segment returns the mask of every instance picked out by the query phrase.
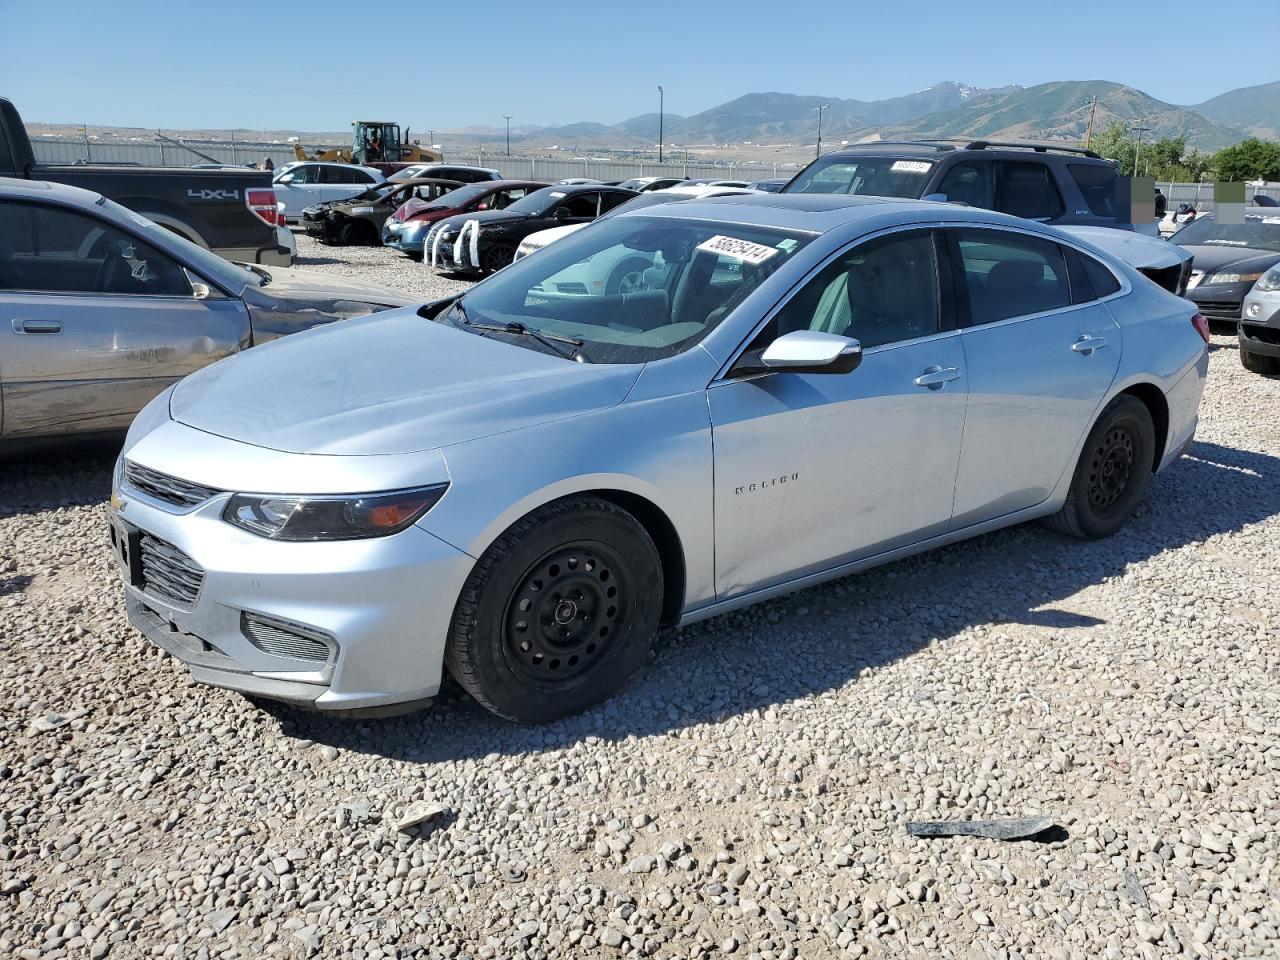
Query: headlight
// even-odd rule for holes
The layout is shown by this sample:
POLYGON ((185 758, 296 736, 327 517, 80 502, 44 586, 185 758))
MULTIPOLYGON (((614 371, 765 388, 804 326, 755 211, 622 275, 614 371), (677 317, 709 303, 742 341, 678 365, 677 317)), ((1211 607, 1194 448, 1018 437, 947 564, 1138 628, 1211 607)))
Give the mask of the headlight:
POLYGON ((1280 290, 1280 268, 1274 267, 1262 274, 1254 289, 1261 292, 1271 292, 1280 290))
POLYGON ((1258 280, 1261 275, 1258 271, 1253 273, 1218 273, 1212 275, 1203 282, 1206 284, 1224 284, 1244 282, 1252 282, 1258 280))
POLYGON ((287 541, 347 540, 386 536, 404 530, 437 503, 448 488, 447 482, 426 487, 381 493, 328 496, 303 496, 235 494, 223 510, 223 520, 268 539, 287 541))
POLYGON ((515 255, 515 259, 519 259, 527 256, 539 248, 537 246, 526 241, 522 241, 518 246, 515 255))

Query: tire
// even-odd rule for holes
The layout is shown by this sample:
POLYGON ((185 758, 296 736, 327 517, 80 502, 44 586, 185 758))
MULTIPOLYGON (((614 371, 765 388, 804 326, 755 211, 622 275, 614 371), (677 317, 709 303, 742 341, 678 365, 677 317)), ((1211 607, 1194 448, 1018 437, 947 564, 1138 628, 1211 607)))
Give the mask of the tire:
POLYGON ((1242 342, 1239 351, 1241 364, 1248 371, 1263 375, 1273 375, 1280 374, 1280 358, 1273 357, 1248 351, 1244 347, 1242 342))
POLYGON ((483 273, 488 274, 494 273, 511 263, 514 257, 515 249, 510 243, 497 243, 484 252, 481 257, 483 273))
POLYGON ((1151 481, 1154 465, 1155 437, 1151 415, 1144 403, 1132 395, 1122 394, 1114 399, 1103 411, 1086 440, 1063 507, 1045 522, 1060 532, 1084 539, 1100 539, 1112 535, 1125 524, 1142 499, 1151 481))
POLYGON ((342 225, 338 232, 338 241, 340 245, 353 246, 371 244, 372 228, 369 224, 358 220, 350 220, 342 225))
POLYGON ((662 604, 663 584, 661 562, 653 541, 636 518, 612 503, 583 495, 556 501, 540 508, 508 528, 482 556, 465 583, 454 614, 445 660, 451 674, 478 703, 497 715, 521 723, 542 723, 579 712, 615 694, 645 659, 656 633, 662 604))
POLYGON ((606 294, 611 295, 632 292, 643 287, 643 271, 653 266, 652 261, 641 257, 631 257, 619 264, 610 274, 606 283, 606 294))

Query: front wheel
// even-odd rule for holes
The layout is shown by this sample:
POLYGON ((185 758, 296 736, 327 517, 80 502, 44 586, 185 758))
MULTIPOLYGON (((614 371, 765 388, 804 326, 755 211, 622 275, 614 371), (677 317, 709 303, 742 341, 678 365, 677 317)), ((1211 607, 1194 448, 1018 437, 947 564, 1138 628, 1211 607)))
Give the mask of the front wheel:
POLYGON ((483 273, 490 274, 496 272, 508 265, 513 261, 515 250, 512 245, 505 243, 497 243, 492 246, 481 255, 483 273))
POLYGON ((1087 539, 1105 538, 1118 531, 1134 512, 1150 484, 1154 465, 1155 437, 1152 419, 1145 404, 1132 395, 1122 394, 1114 399, 1104 410, 1086 440, 1064 505, 1058 513, 1046 519, 1049 525, 1060 532, 1087 539))
POLYGON ((663 596, 661 561, 653 541, 637 519, 613 503, 584 495, 552 502, 514 524, 485 552, 466 581, 454 615, 446 658, 452 676, 483 706, 500 716, 523 723, 541 723, 576 713, 613 695, 643 662, 657 629, 663 596))

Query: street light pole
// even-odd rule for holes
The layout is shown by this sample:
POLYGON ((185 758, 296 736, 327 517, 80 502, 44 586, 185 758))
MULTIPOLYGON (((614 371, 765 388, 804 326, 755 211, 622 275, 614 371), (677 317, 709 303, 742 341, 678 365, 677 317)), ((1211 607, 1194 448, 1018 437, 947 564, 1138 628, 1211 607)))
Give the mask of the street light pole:
POLYGON ((506 154, 509 158, 511 154, 510 149, 510 121, 513 117, 510 115, 502 115, 506 123, 506 154))
POLYGON ((662 85, 658 85, 657 89, 660 95, 659 124, 658 151, 658 162, 661 163, 663 159, 663 138, 664 134, 663 127, 664 99, 664 90, 662 85))
POLYGON ((1143 125, 1140 121, 1138 125, 1132 128, 1138 133, 1135 149, 1135 155, 1134 176, 1139 176, 1139 162, 1142 139, 1142 133, 1150 129, 1149 127, 1143 125))
POLYGON ((815 158, 819 158, 821 153, 822 131, 822 123, 823 111, 829 108, 829 104, 824 104, 815 108, 818 114, 817 139, 815 158))

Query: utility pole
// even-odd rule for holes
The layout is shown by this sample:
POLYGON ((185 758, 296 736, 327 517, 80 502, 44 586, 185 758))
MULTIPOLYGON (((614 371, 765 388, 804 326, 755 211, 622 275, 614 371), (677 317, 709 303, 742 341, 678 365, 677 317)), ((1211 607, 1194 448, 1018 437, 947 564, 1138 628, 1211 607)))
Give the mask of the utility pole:
POLYGON ((1137 125, 1130 128, 1138 133, 1136 144, 1135 151, 1134 176, 1139 176, 1139 162, 1142 137, 1142 133, 1150 129, 1140 121, 1137 125))
POLYGON ((663 127, 664 101, 664 90, 662 85, 657 86, 660 97, 659 120, 658 153, 658 162, 661 163, 663 159, 663 138, 664 134, 663 127))
POLYGON ((823 111, 829 108, 829 104, 824 104, 814 109, 818 112, 817 139, 815 158, 819 158, 821 153, 822 131, 822 123, 823 111))
POLYGON ((1091 134, 1096 112, 1097 96, 1092 97, 1090 114, 1084 144, 1085 149, 1089 148, 1091 140, 1091 134))
POLYGON ((502 115, 506 123, 506 156, 510 157, 511 153, 510 148, 510 121, 513 117, 510 115, 502 115))

